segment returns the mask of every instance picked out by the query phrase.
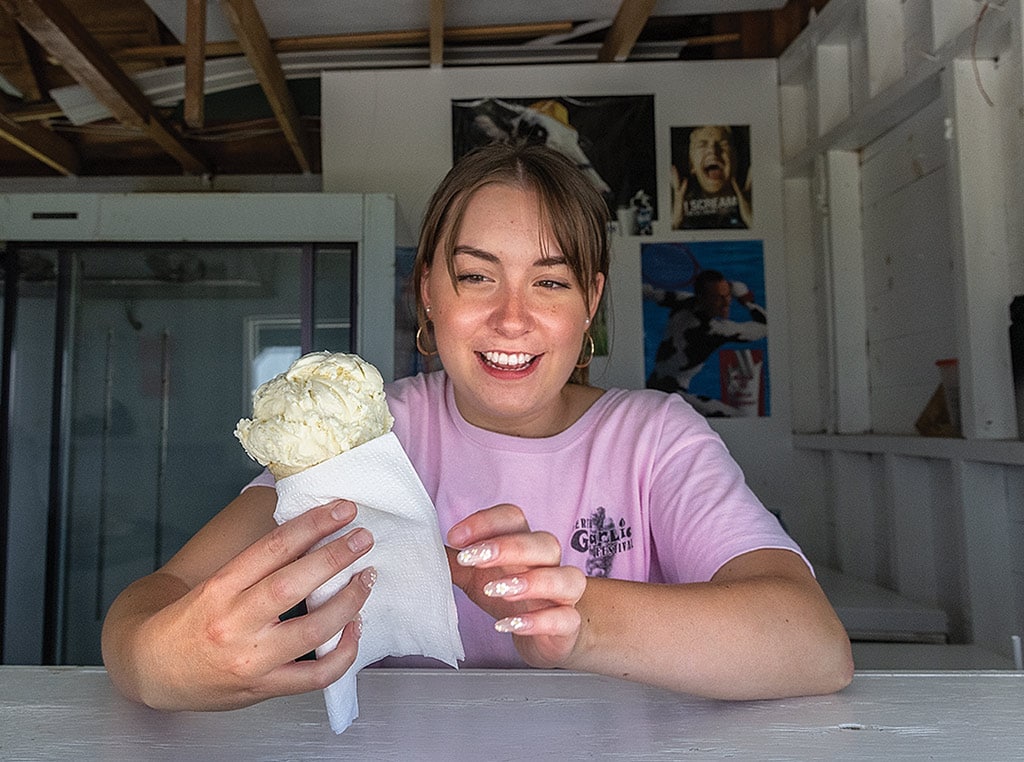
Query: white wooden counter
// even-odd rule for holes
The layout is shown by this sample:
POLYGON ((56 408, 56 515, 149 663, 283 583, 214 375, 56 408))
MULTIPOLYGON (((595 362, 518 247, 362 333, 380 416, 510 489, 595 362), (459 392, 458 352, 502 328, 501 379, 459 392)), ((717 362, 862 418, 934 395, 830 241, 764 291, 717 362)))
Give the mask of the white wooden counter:
POLYGON ((1024 673, 1007 671, 923 673, 860 672, 848 689, 830 696, 759 702, 720 702, 688 697, 613 679, 561 672, 507 671, 365 670, 359 677, 361 717, 340 737, 330 731, 320 693, 277 699, 242 710, 220 713, 161 713, 131 703, 118 695, 101 668, 1 667, 0 672, 0 759, 7 760, 334 760, 473 760, 620 759, 624 760, 739 759, 893 760, 897 759, 1010 760, 1024 756, 1024 673))

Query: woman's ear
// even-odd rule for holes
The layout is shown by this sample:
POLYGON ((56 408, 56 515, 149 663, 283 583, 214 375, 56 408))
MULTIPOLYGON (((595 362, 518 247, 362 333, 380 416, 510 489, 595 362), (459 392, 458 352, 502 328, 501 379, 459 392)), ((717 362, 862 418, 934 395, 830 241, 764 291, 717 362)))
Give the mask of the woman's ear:
POLYGON ((590 312, 589 317, 592 321, 599 307, 605 283, 605 275, 602 273, 597 273, 594 278, 594 284, 591 290, 590 299, 590 312))
POLYGON ((419 290, 419 302, 425 311, 429 313, 429 305, 430 301, 428 291, 428 283, 430 271, 429 267, 424 267, 420 279, 418 286, 419 290))

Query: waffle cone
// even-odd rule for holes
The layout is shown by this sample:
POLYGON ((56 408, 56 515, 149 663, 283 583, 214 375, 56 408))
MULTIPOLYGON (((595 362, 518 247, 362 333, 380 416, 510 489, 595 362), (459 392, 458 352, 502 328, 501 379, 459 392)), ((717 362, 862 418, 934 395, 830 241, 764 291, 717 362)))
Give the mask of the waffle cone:
POLYGON ((278 480, 297 474, 309 467, 301 467, 278 463, 271 463, 267 465, 268 470, 272 473, 276 480, 278 480))

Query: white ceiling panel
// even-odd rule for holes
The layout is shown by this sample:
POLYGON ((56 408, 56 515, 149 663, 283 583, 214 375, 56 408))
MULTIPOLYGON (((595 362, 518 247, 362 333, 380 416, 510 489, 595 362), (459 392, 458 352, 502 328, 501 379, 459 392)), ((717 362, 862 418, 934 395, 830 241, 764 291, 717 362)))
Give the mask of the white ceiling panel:
MULTIPOLYGON (((279 0, 256 0, 256 5, 272 38, 421 29, 428 27, 429 0, 294 0, 290 2, 279 0)), ((622 0, 573 0, 558 2, 543 0, 449 0, 446 4, 446 24, 450 26, 467 26, 572 21, 577 22, 614 17, 622 0)), ((780 9, 787 0, 659 0, 653 11, 654 16, 675 16, 780 9)), ((145 0, 169 30, 181 40, 185 37, 185 3, 181 0, 145 0)), ((220 0, 208 0, 207 39, 211 41, 232 40, 234 35, 220 8, 220 0)))

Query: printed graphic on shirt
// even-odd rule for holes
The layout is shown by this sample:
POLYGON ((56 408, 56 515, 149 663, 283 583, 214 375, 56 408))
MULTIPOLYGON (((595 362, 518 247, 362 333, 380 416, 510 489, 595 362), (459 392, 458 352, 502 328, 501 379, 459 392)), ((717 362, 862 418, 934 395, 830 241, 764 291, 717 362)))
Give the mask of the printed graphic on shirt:
POLYGON ((627 525, 624 518, 620 518, 617 522, 606 514, 606 509, 602 505, 590 517, 578 519, 571 540, 571 547, 578 552, 586 553, 585 572, 588 576, 603 577, 610 577, 614 560, 618 552, 631 550, 633 546, 632 527, 627 525))

